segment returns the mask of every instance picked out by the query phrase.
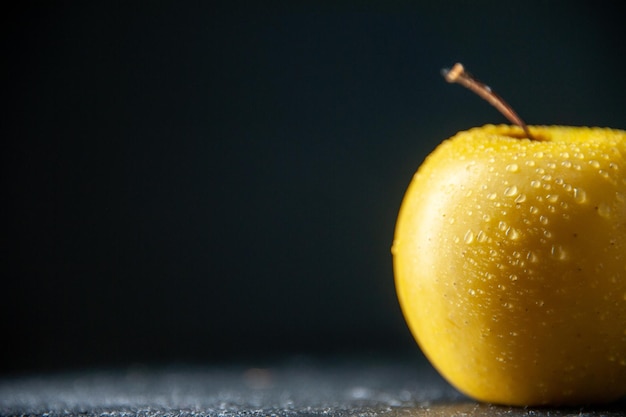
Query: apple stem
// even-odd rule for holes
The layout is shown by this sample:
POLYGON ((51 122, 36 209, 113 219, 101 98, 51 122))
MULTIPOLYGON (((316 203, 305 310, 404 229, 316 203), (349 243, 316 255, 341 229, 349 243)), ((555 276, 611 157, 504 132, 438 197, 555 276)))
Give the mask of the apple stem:
POLYGON ((487 101, 497 109, 510 121, 521 128, 524 132, 527 138, 532 140, 536 140, 530 132, 526 124, 508 104, 488 86, 475 79, 466 71, 461 63, 457 63, 450 69, 443 69, 442 74, 448 83, 458 83, 469 89, 487 101))

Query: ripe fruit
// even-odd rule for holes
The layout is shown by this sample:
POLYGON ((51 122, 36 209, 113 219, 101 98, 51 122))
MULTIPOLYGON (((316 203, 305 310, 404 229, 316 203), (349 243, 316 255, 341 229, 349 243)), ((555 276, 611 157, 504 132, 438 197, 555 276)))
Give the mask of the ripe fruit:
POLYGON ((512 405, 579 404, 612 401, 626 395, 626 132, 612 129, 553 126, 524 126, 535 139, 529 139, 520 126, 489 125, 459 133, 439 146, 423 163, 409 186, 400 210, 392 249, 398 297, 407 323, 426 356, 449 382, 468 395, 482 401, 512 405))

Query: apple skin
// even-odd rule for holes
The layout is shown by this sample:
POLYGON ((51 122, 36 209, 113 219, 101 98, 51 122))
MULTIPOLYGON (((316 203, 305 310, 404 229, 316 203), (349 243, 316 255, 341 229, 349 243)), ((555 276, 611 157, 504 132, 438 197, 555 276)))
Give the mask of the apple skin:
POLYGON ((610 402, 626 395, 626 132, 612 129, 552 126, 530 126, 531 133, 540 140, 527 140, 517 126, 489 125, 461 132, 441 144, 422 164, 409 186, 400 209, 392 248, 397 295, 407 324, 425 355, 442 375, 461 392, 480 401, 510 405, 568 405, 610 402))

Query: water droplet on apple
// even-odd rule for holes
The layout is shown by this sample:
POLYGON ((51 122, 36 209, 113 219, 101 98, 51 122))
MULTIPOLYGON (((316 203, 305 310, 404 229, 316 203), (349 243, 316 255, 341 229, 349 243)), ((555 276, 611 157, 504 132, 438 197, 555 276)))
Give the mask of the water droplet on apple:
POLYGON ((506 166, 506 171, 514 173, 519 171, 519 167, 517 164, 513 163, 506 166))
POLYGON ((598 206, 597 211, 599 215, 605 218, 610 218, 611 214, 611 208, 608 204, 604 203, 600 203, 598 206))
POLYGON ((495 200, 497 198, 497 194, 495 193, 489 193, 487 196, 488 199, 491 200, 495 200))
POLYGON ((571 168, 572 166, 572 162, 567 160, 561 162, 561 166, 563 166, 565 168, 571 168))
POLYGON ((541 215, 539 218, 540 223, 544 224, 542 225, 547 225, 549 222, 548 218, 545 216, 541 215))
POLYGON ((589 165, 590 165, 595 168, 600 168, 600 163, 598 161, 594 160, 590 160, 589 162, 588 160, 589 165))
POLYGON ((483 231, 479 231, 476 237, 476 240, 481 243, 485 242, 487 240, 487 236, 483 231))
POLYGON ((513 186, 507 187, 504 191, 504 195, 508 197, 512 197, 518 194, 518 189, 514 184, 513 186))
POLYGON ((574 199, 577 203, 581 204, 586 202, 587 200, 586 192, 583 190, 579 188, 575 187, 573 190, 574 195, 574 199))
POLYGON ((536 164, 537 163, 533 160, 527 160, 526 162, 525 160, 525 165, 526 165, 530 167, 534 167, 536 164))
POLYGON ((471 231, 473 230, 468 230, 465 235, 463 240, 464 240, 465 243, 468 244, 472 243, 474 240, 474 233, 471 231))
POLYGON ((530 183, 531 187, 536 188, 540 188, 541 186, 541 182, 537 180, 532 180, 530 183))
POLYGON ((520 238, 520 234, 519 231, 512 227, 510 227, 506 230, 505 235, 511 240, 517 240, 520 238))
POLYGON ((540 307, 543 307, 545 303, 544 300, 538 300, 534 302, 536 303, 535 304, 540 307))
POLYGON ((558 260, 562 261, 567 260, 568 256, 567 252, 562 246, 558 245, 553 245, 550 252, 552 257, 558 260))
POLYGON ((528 251, 527 256, 527 260, 533 263, 537 263, 539 259, 537 255, 532 251, 528 251))
POLYGON ((516 202, 514 203, 518 203, 518 204, 523 202, 526 201, 526 197, 527 198, 525 194, 519 194, 514 201, 516 202))
POLYGON ((518 276, 515 274, 511 274, 510 273, 509 278, 512 281, 516 281, 518 280, 518 276))
POLYGON ((531 214, 537 214, 539 213, 539 209, 538 208, 534 206, 530 206, 529 210, 531 214))
POLYGON ((557 194, 548 194, 546 197, 547 200, 552 203, 556 203, 558 201, 559 197, 559 195, 557 194))

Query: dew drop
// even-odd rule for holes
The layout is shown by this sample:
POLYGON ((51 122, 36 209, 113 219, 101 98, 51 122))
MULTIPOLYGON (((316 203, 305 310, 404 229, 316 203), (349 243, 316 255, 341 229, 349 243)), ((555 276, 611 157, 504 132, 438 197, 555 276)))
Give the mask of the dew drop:
POLYGON ((507 187, 504 191, 504 195, 508 197, 512 197, 518 194, 518 189, 514 184, 513 186, 507 187))
POLYGON ((518 203, 518 204, 523 202, 526 201, 526 195, 524 194, 519 194, 514 201, 516 202, 514 203, 518 203))
POLYGON ((561 162, 561 165, 566 168, 571 168, 572 166, 572 165, 571 161, 565 161, 561 162))
POLYGON ((510 280, 512 281, 516 281, 518 280, 518 276, 514 274, 510 274, 509 277, 510 280))
POLYGON ((539 259, 537 255, 533 251, 529 251, 527 254, 527 260, 530 262, 534 263, 538 262, 539 259))
POLYGON ((600 168, 600 163, 598 161, 594 160, 590 160, 588 163, 593 167, 596 168, 600 168))
POLYGON ((549 222, 548 218, 545 216, 541 215, 539 218, 539 220, 543 225, 547 225, 549 222))
POLYGON ((525 165, 529 166, 530 167, 536 166, 534 165, 536 164, 534 160, 527 160, 526 162, 525 160, 525 165))
POLYGON ((530 183, 531 187, 536 188, 540 188, 541 186, 541 182, 537 180, 532 180, 530 183))
POLYGON ((468 244, 472 243, 474 240, 474 235, 472 231, 470 230, 468 230, 465 235, 463 240, 464 240, 465 243, 468 244))
POLYGON ((512 227, 510 227, 506 230, 505 235, 511 240, 517 240, 520 238, 520 234, 519 231, 512 227))
POLYGON ((497 194, 495 193, 489 193, 487 196, 488 199, 491 200, 495 200, 497 198, 497 194))
POLYGON ((605 218, 609 218, 611 215, 611 208, 608 204, 604 203, 602 203, 598 205, 598 209, 597 210, 599 215, 605 218))
POLYGON ((500 221, 498 225, 498 227, 500 231, 504 231, 507 230, 508 226, 507 225, 504 221, 500 221))
POLYGON ((519 171, 519 167, 517 164, 513 163, 506 166, 506 171, 514 173, 519 171))
POLYGON ((575 202, 581 204, 586 202, 587 200, 586 192, 583 190, 579 188, 575 187, 573 190, 575 202))
POLYGON ((481 243, 485 242, 487 240, 487 236, 483 231, 479 231, 476 237, 476 240, 481 243))
POLYGON ((551 256, 556 259, 562 261, 566 260, 568 258, 568 254, 567 253, 563 247, 559 245, 553 245, 551 248, 551 256))

